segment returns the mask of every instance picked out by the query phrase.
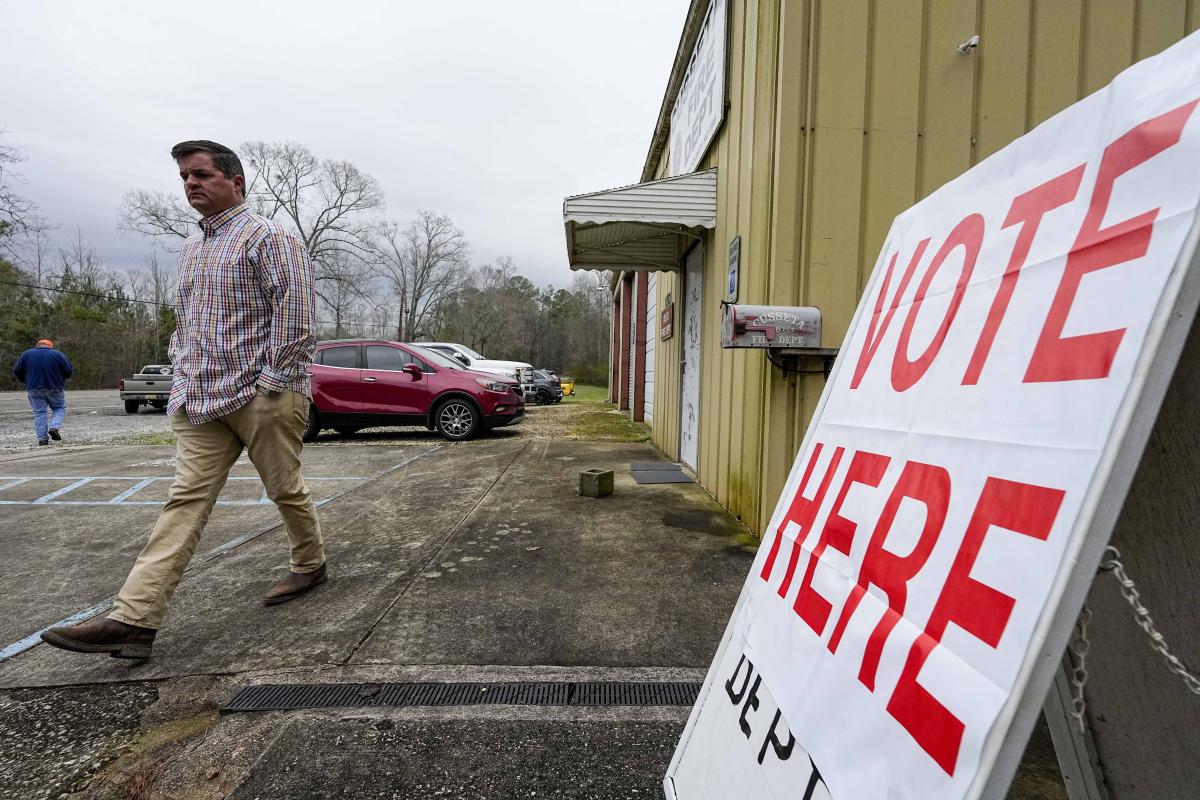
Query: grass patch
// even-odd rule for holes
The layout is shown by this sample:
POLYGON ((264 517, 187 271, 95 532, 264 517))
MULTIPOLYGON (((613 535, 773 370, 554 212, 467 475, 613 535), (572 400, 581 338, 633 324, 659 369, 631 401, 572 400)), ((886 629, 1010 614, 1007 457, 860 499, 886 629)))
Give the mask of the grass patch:
POLYGON ((579 440, 627 442, 638 442, 647 441, 650 437, 646 431, 623 414, 604 411, 588 411, 574 415, 568 422, 568 438, 579 440))
POLYGON ((734 541, 743 548, 750 552, 756 552, 760 542, 759 538, 749 531, 743 531, 738 533, 734 537, 734 541))
POLYGON ((608 388, 603 386, 594 386, 590 385, 576 384, 574 389, 575 395, 564 396, 562 402, 568 404, 591 403, 607 403, 608 399, 608 388))
POLYGON ((168 431, 166 432, 152 432, 133 434, 119 438, 113 443, 127 445, 174 445, 177 441, 174 433, 168 431))

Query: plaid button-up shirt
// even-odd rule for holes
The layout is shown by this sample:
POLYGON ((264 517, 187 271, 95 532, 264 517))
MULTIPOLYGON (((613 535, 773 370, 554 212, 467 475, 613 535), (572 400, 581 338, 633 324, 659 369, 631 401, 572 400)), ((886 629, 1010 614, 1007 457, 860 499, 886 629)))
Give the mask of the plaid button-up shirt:
POLYGON ((306 367, 311 363, 316 341, 314 269, 303 243, 279 225, 252 212, 244 203, 200 220, 201 232, 187 239, 180 252, 176 311, 177 323, 168 351, 176 372, 167 413, 184 409, 193 425, 224 417, 250 402, 259 387, 269 391, 289 389, 311 397, 306 367))

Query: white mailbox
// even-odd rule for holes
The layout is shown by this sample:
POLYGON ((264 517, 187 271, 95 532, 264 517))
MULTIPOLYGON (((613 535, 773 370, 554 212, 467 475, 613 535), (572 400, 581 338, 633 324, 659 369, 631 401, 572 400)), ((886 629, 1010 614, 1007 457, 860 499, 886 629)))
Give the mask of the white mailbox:
POLYGON ((815 349, 821 347, 821 311, 815 307, 797 307, 733 304, 725 304, 723 314, 721 343, 723 348, 798 349, 815 349))

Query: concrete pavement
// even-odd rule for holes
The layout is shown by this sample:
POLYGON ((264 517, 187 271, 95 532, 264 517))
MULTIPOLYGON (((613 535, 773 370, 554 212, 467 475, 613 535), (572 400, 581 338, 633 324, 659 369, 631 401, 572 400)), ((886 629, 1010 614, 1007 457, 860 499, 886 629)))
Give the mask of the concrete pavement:
MULTIPOLYGON (((269 505, 218 506, 202 551, 185 577, 155 647, 155 658, 143 664, 63 653, 40 644, 0 664, 0 743, 14 742, 0 770, 0 797, 54 797, 69 790, 107 791, 153 771, 156 796, 321 797, 530 796, 653 797, 688 710, 681 707, 610 709, 518 707, 280 712, 217 718, 214 710, 244 683, 416 680, 701 680, 750 563, 739 526, 695 485, 638 486, 628 475, 627 463, 657 458, 649 445, 483 440, 447 446, 306 449, 307 475, 354 477, 321 507, 333 580, 299 602, 265 609, 259 596, 286 568, 286 541, 269 505), (617 494, 601 501, 577 496, 578 471, 592 466, 617 470, 617 494), (342 782, 328 783, 334 761, 358 770, 372 788, 344 795, 342 782), (345 755, 318 769, 303 754, 325 741, 345 755), (474 742, 472 753, 495 753, 491 767, 456 750, 430 742, 474 742), (311 768, 302 781, 288 765, 297 757, 311 768), (402 755, 405 767, 389 778, 384 763, 402 755)), ((116 591, 153 517, 154 506, 56 505, 96 480, 38 504, 58 484, 42 483, 5 508, 5 534, 16 534, 13 557, 1 560, 3 586, 29 586, 28 593, 6 592, 5 644, 116 591)), ((122 479, 144 478, 150 462, 170 460, 168 447, 75 451, 0 460, 0 469, 31 478, 114 477, 89 497, 118 496, 122 479)))

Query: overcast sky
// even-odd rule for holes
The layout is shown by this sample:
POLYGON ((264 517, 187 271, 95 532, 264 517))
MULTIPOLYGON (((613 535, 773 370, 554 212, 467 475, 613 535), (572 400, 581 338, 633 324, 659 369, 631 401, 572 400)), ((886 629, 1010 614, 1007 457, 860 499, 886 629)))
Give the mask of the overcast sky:
POLYGON ((477 265, 510 254, 519 270, 538 285, 570 283, 561 218, 562 197, 638 181, 688 5, 687 0, 520 0, 280 2, 56 2, 5 3, 0 39, 0 129, 25 154, 23 191, 66 238, 78 227, 112 269, 139 265, 153 244, 117 229, 119 200, 130 189, 180 190, 168 148, 180 139, 209 138, 234 147, 247 140, 295 140, 321 157, 348 160, 378 178, 386 193, 386 216, 407 223, 420 208, 447 214, 467 234, 477 265))

